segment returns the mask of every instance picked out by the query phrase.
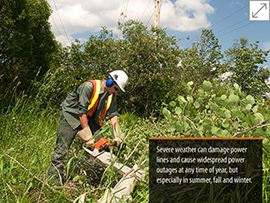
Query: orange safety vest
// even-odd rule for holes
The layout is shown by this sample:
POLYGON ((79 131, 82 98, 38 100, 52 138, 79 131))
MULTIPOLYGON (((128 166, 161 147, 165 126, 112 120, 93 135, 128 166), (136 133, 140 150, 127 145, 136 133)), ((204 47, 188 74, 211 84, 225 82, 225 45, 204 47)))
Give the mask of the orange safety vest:
MULTIPOLYGON (((105 80, 88 80, 88 81, 92 82, 94 86, 92 95, 90 99, 90 103, 88 107, 87 117, 92 117, 98 105, 99 101, 99 95, 102 83, 105 80)), ((111 104, 113 96, 113 94, 111 94, 108 98, 106 104, 103 109, 101 113, 98 122, 100 127, 101 126, 103 125, 103 120, 105 119, 107 111, 109 108, 111 104)))

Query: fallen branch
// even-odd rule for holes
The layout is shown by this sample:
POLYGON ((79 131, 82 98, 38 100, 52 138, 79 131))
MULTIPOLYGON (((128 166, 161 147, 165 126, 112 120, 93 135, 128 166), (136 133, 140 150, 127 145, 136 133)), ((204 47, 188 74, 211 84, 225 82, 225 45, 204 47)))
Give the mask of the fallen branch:
POLYGON ((84 203, 85 201, 86 196, 89 192, 86 192, 86 193, 82 194, 74 200, 73 203, 76 203, 78 201, 78 203, 84 203), (78 200, 79 200, 79 201, 78 200))
POLYGON ((248 129, 242 130, 234 134, 233 137, 237 137, 235 136, 246 133, 252 130, 265 127, 270 125, 270 123, 262 125, 260 125, 268 120, 268 118, 262 121, 258 124, 257 125, 252 127, 248 129))
POLYGON ((123 175, 123 176, 119 182, 115 185, 115 189, 116 188, 124 181, 122 180, 125 180, 128 175, 135 170, 134 169, 133 167, 130 171, 123 175))
POLYGON ((127 162, 134 153, 139 145, 140 143, 140 141, 139 141, 133 150, 127 158, 125 158, 124 162, 127 162))
POLYGON ((102 190, 106 188, 98 188, 100 187, 92 189, 90 192, 88 192, 82 194, 73 201, 73 203, 76 203, 79 199, 79 202, 77 203, 83 203, 85 199, 86 195, 90 193, 90 194, 96 191, 97 190, 102 190))
POLYGON ((14 196, 16 200, 17 203, 18 201, 17 197, 9 184, 4 181, 3 176, 2 178, 3 182, 5 182, 5 183, 11 192, 14 196))
POLYGON ((37 180, 42 183, 44 182, 41 180, 29 171, 30 170, 26 168, 14 158, 5 153, 4 154, 4 155, 15 161, 18 165, 26 171, 37 180))
POLYGON ((145 159, 142 163, 143 164, 138 165, 134 165, 133 167, 130 171, 123 175, 123 176, 119 182, 115 185, 115 189, 116 188, 121 184, 121 182, 127 178, 127 176, 133 172, 134 175, 143 165, 146 161, 145 159))
POLYGON ((38 181, 47 186, 52 190, 55 191, 54 188, 53 188, 47 183, 41 180, 36 176, 29 171, 30 170, 26 168, 19 162, 14 158, 5 153, 4 154, 4 155, 13 160, 22 168, 26 171, 38 181))
POLYGON ((195 124, 188 118, 184 116, 182 117, 184 118, 190 122, 199 134, 202 138, 203 136, 197 128, 195 124))
MULTIPOLYGON (((263 118, 251 108, 249 109, 259 118, 263 121, 263 118)), ((246 104, 242 101, 241 100, 239 101, 247 107, 247 104, 246 104)))
POLYGON ((97 201, 97 202, 102 203, 108 203, 106 202, 115 203, 122 202, 122 200, 129 201, 133 200, 132 199, 130 195, 130 194, 133 190, 135 181, 135 177, 133 176, 140 168, 146 161, 143 161, 141 165, 140 166, 134 165, 132 169, 126 173, 125 173, 121 179, 114 187, 114 188, 107 189, 105 193, 102 198, 97 201))
POLYGON ((148 149, 149 145, 145 148, 144 153, 141 158, 138 164, 140 166, 142 161, 144 158, 148 149))

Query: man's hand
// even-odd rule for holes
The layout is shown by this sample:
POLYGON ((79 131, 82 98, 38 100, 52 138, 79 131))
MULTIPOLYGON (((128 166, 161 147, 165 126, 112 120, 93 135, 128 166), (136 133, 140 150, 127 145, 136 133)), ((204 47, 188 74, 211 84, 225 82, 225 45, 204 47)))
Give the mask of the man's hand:
POLYGON ((115 137, 113 141, 114 142, 118 143, 117 144, 117 148, 118 147, 121 145, 123 137, 124 137, 124 133, 121 133, 121 131, 118 126, 118 116, 115 116, 111 118, 111 123, 113 127, 114 137, 115 137))
POLYGON ((116 142, 116 146, 119 147, 121 145, 122 141, 122 139, 117 137, 115 138, 114 138, 113 142, 116 142))

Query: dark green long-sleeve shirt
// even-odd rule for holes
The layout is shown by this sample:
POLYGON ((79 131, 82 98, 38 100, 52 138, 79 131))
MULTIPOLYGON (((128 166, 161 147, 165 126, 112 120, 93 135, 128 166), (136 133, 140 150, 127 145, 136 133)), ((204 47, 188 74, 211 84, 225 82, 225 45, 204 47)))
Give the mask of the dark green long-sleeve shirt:
MULTIPOLYGON (((81 125, 79 117, 79 114, 85 114, 88 112, 88 108, 93 91, 94 86, 92 82, 88 81, 87 81, 77 88, 77 90, 70 93, 66 98, 61 105, 62 106, 63 116, 64 116, 66 120, 73 129, 75 129, 81 125)), ((103 81, 101 85, 101 87, 99 95, 99 102, 96 110, 92 117, 93 120, 94 118, 94 122, 98 125, 98 123, 99 117, 103 109, 106 104, 109 94, 106 92, 104 92, 104 85, 105 81, 103 81)), ((110 107, 107 112, 109 113, 109 118, 111 118, 118 115, 117 105, 116 100, 116 94, 114 94, 110 107)))

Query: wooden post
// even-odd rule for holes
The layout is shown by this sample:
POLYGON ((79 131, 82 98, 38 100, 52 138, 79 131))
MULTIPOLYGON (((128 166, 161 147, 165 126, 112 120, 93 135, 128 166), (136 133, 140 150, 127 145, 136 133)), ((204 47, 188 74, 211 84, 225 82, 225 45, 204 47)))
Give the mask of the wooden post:
MULTIPOLYGON (((161 0, 155 0, 155 4, 154 19, 154 27, 159 27, 160 21, 160 10, 161 0)), ((154 32, 153 35, 155 39, 157 39, 156 32, 154 32)))
POLYGON ((154 27, 159 27, 160 21, 160 14, 161 0, 155 0, 155 4, 154 19, 154 27))

